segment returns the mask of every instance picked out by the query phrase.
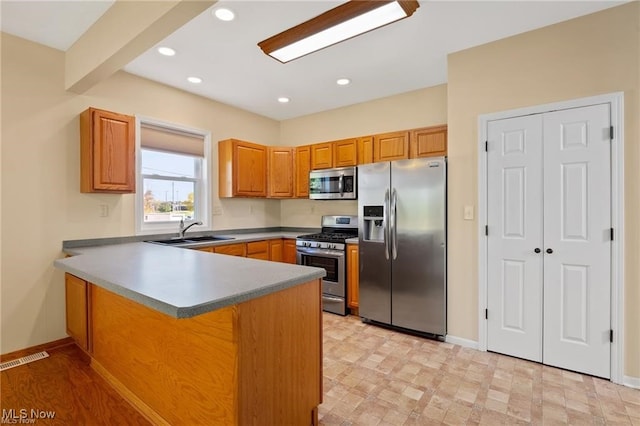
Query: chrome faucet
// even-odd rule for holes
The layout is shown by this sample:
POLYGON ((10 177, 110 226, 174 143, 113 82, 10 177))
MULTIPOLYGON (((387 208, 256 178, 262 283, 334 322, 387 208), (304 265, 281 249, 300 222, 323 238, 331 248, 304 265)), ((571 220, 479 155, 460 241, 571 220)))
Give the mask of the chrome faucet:
POLYGON ((200 221, 197 221, 192 223, 185 227, 184 220, 185 219, 181 218, 179 226, 179 238, 184 238, 186 231, 190 228, 195 225, 200 225, 204 224, 200 221))

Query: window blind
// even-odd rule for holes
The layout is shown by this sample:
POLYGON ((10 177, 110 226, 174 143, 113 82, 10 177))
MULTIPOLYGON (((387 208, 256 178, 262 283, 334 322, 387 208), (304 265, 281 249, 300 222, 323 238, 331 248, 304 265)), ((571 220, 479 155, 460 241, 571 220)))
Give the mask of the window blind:
POLYGON ((144 148, 195 156, 204 157, 204 140, 202 136, 154 126, 141 125, 141 146, 144 148))

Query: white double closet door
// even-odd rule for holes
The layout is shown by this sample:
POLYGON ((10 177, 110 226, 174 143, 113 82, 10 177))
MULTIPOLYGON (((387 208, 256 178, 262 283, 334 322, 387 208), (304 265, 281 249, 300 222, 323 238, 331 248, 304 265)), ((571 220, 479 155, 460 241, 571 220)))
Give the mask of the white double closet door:
POLYGON ((488 122, 487 178, 488 226, 487 346, 489 350, 605 378, 610 378, 611 212, 611 164, 610 113, 608 104, 603 104, 493 121, 488 122))

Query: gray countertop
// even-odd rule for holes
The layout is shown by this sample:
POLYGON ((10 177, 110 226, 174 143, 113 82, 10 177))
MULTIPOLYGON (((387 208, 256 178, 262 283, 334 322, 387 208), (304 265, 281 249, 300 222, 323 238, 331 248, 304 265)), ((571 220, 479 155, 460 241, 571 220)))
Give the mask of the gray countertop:
MULTIPOLYGON (((325 276, 325 269, 209 253, 181 248, 141 242, 66 249, 73 257, 57 260, 53 263, 58 268, 136 302, 177 318, 188 318, 295 286, 325 276)), ((275 238, 274 233, 257 233, 253 234, 243 234, 242 238, 198 245, 215 245, 275 238)), ((284 233, 278 232, 279 237, 285 237, 284 233)))

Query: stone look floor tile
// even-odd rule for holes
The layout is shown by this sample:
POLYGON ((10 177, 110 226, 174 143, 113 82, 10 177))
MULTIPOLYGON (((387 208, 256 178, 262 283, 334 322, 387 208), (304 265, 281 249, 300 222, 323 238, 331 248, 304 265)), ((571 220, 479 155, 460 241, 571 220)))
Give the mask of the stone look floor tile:
POLYGON ((512 425, 527 424, 547 426, 554 425, 640 425, 640 390, 623 387, 605 380, 489 352, 482 352, 450 344, 408 335, 363 323, 356 317, 343 317, 324 313, 324 401, 319 408, 320 425, 330 426, 422 426, 447 424, 454 425, 512 425))

